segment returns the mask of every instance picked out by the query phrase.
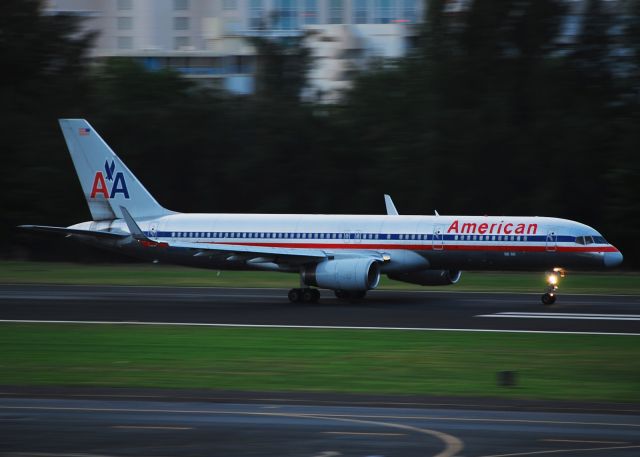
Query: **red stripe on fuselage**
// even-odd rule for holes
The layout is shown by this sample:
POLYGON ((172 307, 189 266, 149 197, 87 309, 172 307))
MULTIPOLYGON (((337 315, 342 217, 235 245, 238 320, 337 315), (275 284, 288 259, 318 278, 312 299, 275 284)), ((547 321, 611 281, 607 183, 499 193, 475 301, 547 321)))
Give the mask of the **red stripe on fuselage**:
POLYGON ((396 244, 376 244, 354 243, 327 244, 319 243, 297 243, 245 242, 197 242, 205 244, 218 244, 263 247, 286 248, 300 248, 358 250, 400 250, 423 251, 432 250, 443 251, 484 251, 507 252, 583 252, 590 253, 613 252, 619 252, 614 246, 600 246, 596 247, 578 246, 562 246, 560 245, 551 247, 526 245, 527 246, 513 245, 452 245, 448 244, 440 245, 426 244, 422 245, 396 244))

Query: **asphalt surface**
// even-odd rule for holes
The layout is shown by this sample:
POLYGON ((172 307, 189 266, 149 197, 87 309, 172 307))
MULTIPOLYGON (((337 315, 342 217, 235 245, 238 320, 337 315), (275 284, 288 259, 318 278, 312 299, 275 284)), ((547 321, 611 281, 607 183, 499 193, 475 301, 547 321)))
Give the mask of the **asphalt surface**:
POLYGON ((427 408, 415 407, 385 407, 314 405, 295 405, 284 403, 233 403, 162 401, 136 398, 125 400, 119 399, 19 398, 0 396, 0 456, 40 457, 173 456, 297 456, 324 457, 353 456, 429 456, 445 457, 554 455, 569 456, 581 455, 619 457, 640 455, 640 415, 622 415, 606 414, 427 408))
MULTIPOLYGON (((503 457, 537 455, 626 457, 640 455, 640 411, 636 405, 436 398, 398 397, 363 397, 334 394, 300 394, 232 393, 138 389, 85 389, 0 386, 0 457, 219 456, 308 456, 312 457, 373 456, 503 457)), ((325 291, 320 303, 313 305, 289 304, 285 290, 201 288, 0 285, 0 320, 176 323, 224 325, 324 326, 423 329, 429 328, 622 333, 640 335, 640 296, 561 296, 555 307, 540 306, 538 294, 373 291, 360 303, 341 302, 325 291)))
POLYGON ((293 304, 288 302, 285 289, 251 289, 162 287, 12 285, 1 285, 0 290, 0 320, 147 322, 237 325, 371 327, 425 329, 462 329, 579 332, 640 334, 640 296, 602 295, 560 295, 555 305, 547 308, 539 303, 539 294, 491 293, 372 291, 363 301, 352 303, 338 300, 329 292, 323 291, 319 304, 293 304))

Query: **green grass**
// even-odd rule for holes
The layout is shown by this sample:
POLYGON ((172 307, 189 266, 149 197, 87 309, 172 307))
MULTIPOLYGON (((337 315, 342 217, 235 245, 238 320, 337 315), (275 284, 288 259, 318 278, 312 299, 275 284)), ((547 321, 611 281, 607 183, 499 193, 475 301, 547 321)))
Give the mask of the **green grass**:
MULTIPOLYGON (((269 272, 234 272, 197 269, 176 266, 144 264, 96 265, 43 262, 15 262, 5 261, 0 263, 0 283, 88 284, 149 285, 178 286, 236 287, 293 287, 298 285, 297 275, 269 272)), ((464 272, 459 284, 445 287, 429 288, 388 280, 384 275, 379 288, 399 290, 485 291, 532 292, 538 293, 544 290, 544 275, 540 273, 506 273, 464 272)), ((640 294, 640 273, 578 273, 569 274, 561 283, 560 293, 595 293, 640 294)))
POLYGON ((203 388, 257 391, 310 391, 507 397, 640 402, 640 338, 629 336, 508 334, 493 333, 270 329, 118 326, 106 325, 0 324, 0 385, 47 385, 203 388), (496 387, 496 373, 502 370, 518 371, 519 386, 512 388, 496 387))

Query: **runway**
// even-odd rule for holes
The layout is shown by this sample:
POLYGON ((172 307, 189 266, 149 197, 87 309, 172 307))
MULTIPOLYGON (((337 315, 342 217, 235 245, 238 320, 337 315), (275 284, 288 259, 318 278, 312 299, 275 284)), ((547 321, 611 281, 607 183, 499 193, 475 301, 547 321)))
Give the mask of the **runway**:
POLYGON ((316 405, 297 405, 274 401, 269 403, 221 403, 201 401, 160 401, 141 398, 117 399, 19 398, 0 395, 0 456, 14 457, 179 456, 229 455, 238 456, 307 456, 311 457, 374 456, 500 457, 546 455, 574 456, 581 455, 617 457, 636 456, 640 451, 640 416, 573 412, 567 413, 403 407, 383 407, 316 405))
POLYGON ((1 285, 0 290, 0 320, 69 321, 152 323, 174 323, 208 325, 230 325, 371 328, 423 330, 428 329, 451 329, 550 332, 574 332, 640 335, 640 296, 608 295, 560 295, 557 303, 550 308, 539 304, 539 294, 442 292, 431 290, 415 292, 395 291, 371 291, 365 300, 355 303, 340 301, 324 290, 319 304, 292 304, 287 301, 285 289, 243 289, 175 287, 71 286, 31 285, 1 285))

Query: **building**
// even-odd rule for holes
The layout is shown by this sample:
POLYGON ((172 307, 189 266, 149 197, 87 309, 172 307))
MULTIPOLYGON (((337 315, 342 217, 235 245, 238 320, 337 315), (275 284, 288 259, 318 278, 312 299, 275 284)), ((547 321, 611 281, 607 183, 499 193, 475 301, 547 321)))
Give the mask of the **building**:
POLYGON ((305 45, 309 48, 313 60, 313 64, 309 76, 309 86, 303 95, 305 99, 328 103, 339 101, 342 92, 349 88, 354 77, 359 72, 365 70, 370 63, 386 59, 398 58, 406 54, 408 50, 412 29, 408 28, 403 24, 327 24, 305 26, 305 45))
POLYGON ((422 0, 48 0, 45 7, 50 14, 72 14, 86 18, 85 27, 99 33, 91 56, 97 60, 112 57, 131 57, 152 70, 166 68, 175 69, 186 77, 199 80, 204 84, 224 88, 235 93, 245 94, 254 91, 255 51, 246 38, 251 36, 282 37, 306 36, 305 40, 316 60, 311 73, 311 86, 308 93, 327 101, 337 100, 340 91, 348 86, 353 72, 364 67, 368 57, 398 57, 407 51, 406 40, 412 25, 419 21, 423 13, 422 0))

